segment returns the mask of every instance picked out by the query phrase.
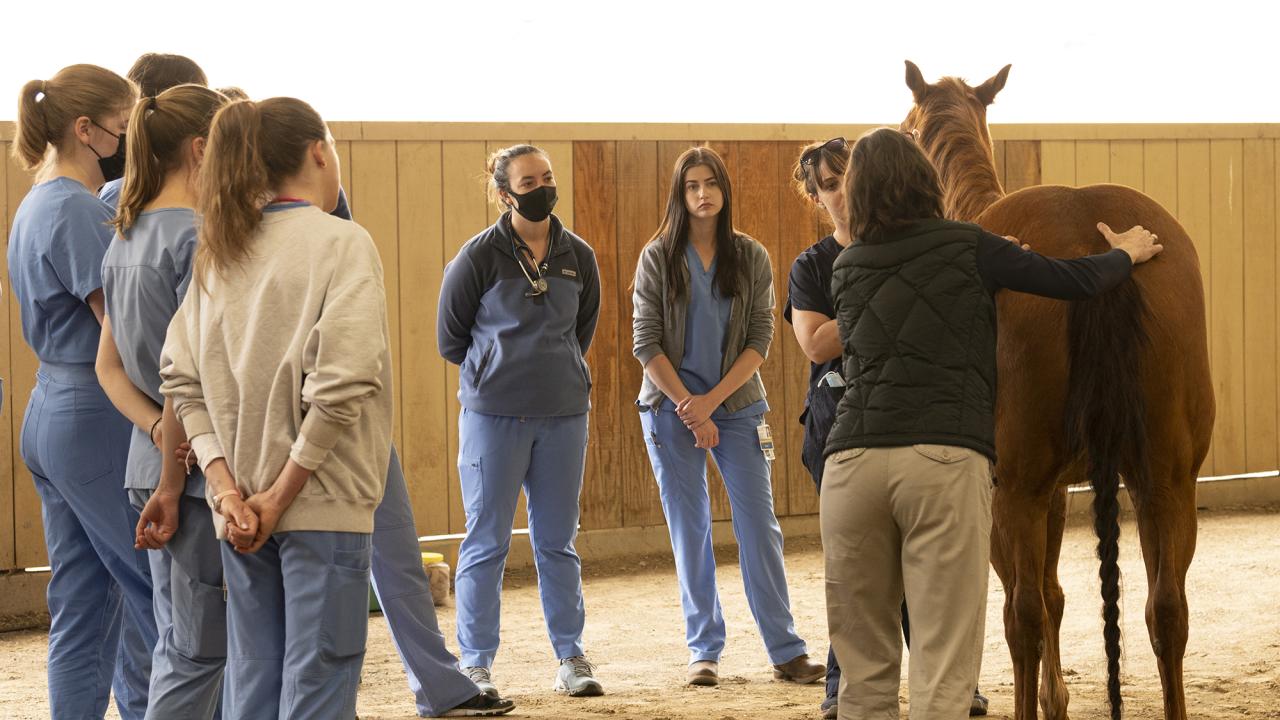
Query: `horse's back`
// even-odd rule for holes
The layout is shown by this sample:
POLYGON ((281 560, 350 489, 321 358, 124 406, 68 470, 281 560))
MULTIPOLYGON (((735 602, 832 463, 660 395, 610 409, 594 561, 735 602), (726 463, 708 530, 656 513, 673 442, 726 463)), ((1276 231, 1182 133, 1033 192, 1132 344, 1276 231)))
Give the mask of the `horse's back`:
MULTIPOLYGON (((1206 442, 1213 415, 1213 400, 1209 370, 1203 282, 1196 250, 1191 238, 1172 215, 1152 199, 1128 187, 1108 184, 1073 188, 1062 186, 1037 186, 1011 193, 989 207, 980 217, 977 223, 993 233, 1012 235, 1042 254, 1063 259, 1104 252, 1110 247, 1095 225, 1103 221, 1118 233, 1139 224, 1156 234, 1164 249, 1160 255, 1134 269, 1134 276, 1148 311, 1146 327, 1150 342, 1143 360, 1150 410, 1193 419, 1190 442, 1198 446, 1206 442)), ((1007 316, 1010 331, 1027 333, 1036 322, 1053 315, 1065 321, 1064 311, 1033 300, 1009 300, 1000 304, 1003 325, 1007 316)), ((1203 449, 1197 447, 1195 454, 1203 458, 1203 449)), ((1002 324, 1001 340, 1006 340, 1005 328, 1002 324)))
MULTIPOLYGON (((1171 214, 1151 198, 1129 187, 1107 184, 1075 188, 1055 185, 1037 186, 1023 189, 1006 196, 989 207, 978 219, 978 224, 994 233, 1014 236, 1037 252, 1053 257, 1070 258, 1109 251, 1110 247, 1095 225, 1101 220, 1118 233, 1140 224, 1155 234, 1165 250, 1151 261, 1135 269, 1134 276, 1154 314, 1176 313, 1186 318, 1187 313, 1204 318, 1203 285, 1197 253, 1191 238, 1171 214)), ((1204 337, 1202 320, 1197 335, 1204 337)), ((1193 324, 1191 335, 1197 334, 1193 324)))

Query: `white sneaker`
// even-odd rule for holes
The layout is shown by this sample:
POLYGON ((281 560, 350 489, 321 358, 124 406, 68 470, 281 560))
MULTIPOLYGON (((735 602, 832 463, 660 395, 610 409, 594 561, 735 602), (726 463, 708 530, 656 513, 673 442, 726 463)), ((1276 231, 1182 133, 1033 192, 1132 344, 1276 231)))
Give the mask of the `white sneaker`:
POLYGON ((583 656, 576 656, 561 660, 554 688, 556 692, 565 693, 574 697, 600 696, 604 694, 602 686, 594 677, 595 666, 583 656))

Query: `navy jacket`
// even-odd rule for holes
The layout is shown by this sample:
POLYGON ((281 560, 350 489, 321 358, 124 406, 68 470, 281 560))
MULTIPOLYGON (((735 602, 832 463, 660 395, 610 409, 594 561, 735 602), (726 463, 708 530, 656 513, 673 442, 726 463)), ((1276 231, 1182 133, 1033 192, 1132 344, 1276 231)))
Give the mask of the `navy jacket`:
POLYGON ((584 357, 595 331, 600 305, 599 277, 594 252, 586 242, 565 228, 557 217, 551 216, 550 248, 542 271, 549 287, 545 294, 529 297, 531 285, 517 259, 513 244, 524 242, 514 235, 508 211, 494 224, 467 242, 444 270, 437 321, 438 348, 445 359, 461 366, 458 397, 464 409, 485 414, 524 417, 552 417, 586 413, 590 408, 590 374, 584 357))

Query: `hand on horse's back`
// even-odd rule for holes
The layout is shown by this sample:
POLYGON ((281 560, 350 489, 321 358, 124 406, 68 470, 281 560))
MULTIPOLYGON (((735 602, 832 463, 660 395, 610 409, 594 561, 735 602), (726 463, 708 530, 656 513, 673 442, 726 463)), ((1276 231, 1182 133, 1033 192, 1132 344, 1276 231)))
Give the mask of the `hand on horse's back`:
POLYGON ((1163 246, 1157 242, 1158 236, 1139 225, 1137 225, 1122 233, 1115 233, 1106 223, 1100 222, 1096 224, 1099 231, 1113 248, 1125 251, 1130 257, 1135 266, 1152 258, 1163 250, 1163 246))

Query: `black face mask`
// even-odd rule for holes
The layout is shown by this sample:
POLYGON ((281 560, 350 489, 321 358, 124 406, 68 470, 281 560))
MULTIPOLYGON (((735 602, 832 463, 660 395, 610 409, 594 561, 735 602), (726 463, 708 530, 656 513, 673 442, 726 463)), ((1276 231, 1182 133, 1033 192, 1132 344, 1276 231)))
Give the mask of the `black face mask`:
MULTIPOLYGON (((98 158, 99 165, 105 181, 109 182, 123 177, 125 168, 126 135, 122 133, 117 136, 118 140, 118 150, 110 156, 102 156, 89 143, 89 148, 98 158)), ((98 128, 110 133, 106 128, 91 120, 98 128)))
POLYGON ((556 186, 543 185, 524 194, 510 193, 519 203, 518 207, 514 208, 517 213, 530 222, 540 222, 546 219, 551 213, 557 202, 556 186))

